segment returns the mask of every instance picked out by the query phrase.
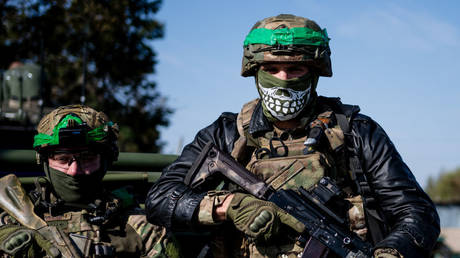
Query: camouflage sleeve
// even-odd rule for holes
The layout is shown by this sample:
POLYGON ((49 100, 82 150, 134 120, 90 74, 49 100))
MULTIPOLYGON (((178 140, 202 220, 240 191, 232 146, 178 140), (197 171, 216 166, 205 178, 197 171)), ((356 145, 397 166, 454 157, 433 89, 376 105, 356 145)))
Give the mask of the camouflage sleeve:
POLYGON ((203 225, 212 225, 221 224, 221 222, 218 222, 214 221, 213 217, 213 213, 214 207, 221 205, 228 196, 229 196, 230 192, 228 191, 209 191, 207 194, 200 203, 199 207, 198 216, 198 222, 203 225))
POLYGON ((170 252, 176 252, 179 250, 171 250, 171 248, 176 249, 176 246, 174 245, 174 241, 170 236, 169 238, 165 228, 160 226, 155 225, 148 222, 145 215, 140 209, 138 214, 133 214, 129 215, 127 223, 136 231, 142 240, 144 247, 144 256, 149 257, 171 257, 175 256, 170 252))

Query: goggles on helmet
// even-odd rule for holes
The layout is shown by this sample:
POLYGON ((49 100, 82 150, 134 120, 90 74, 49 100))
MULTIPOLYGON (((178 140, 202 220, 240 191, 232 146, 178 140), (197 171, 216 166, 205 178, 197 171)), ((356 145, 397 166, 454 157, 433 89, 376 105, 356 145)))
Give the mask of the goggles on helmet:
POLYGON ((88 131, 88 127, 86 123, 82 121, 82 119, 77 116, 73 114, 68 114, 55 126, 51 135, 46 134, 42 133, 35 135, 33 147, 48 146, 54 146, 58 145, 65 146, 80 146, 88 144, 90 142, 97 142, 102 140, 108 136, 108 130, 106 130, 106 126, 112 126, 114 122, 109 122, 101 126, 88 131), (77 125, 69 127, 69 121, 72 120, 77 125))

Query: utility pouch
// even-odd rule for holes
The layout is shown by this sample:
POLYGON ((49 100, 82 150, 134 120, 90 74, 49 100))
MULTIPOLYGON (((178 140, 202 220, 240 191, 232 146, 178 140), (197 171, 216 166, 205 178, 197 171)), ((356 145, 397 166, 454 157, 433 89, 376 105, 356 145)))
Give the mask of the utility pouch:
POLYGON ((324 155, 320 153, 316 152, 308 155, 293 156, 274 158, 270 159, 256 160, 248 164, 249 170, 270 185, 276 190, 281 189, 296 189, 301 186, 306 189, 312 188, 319 180, 325 176, 329 166, 324 155))

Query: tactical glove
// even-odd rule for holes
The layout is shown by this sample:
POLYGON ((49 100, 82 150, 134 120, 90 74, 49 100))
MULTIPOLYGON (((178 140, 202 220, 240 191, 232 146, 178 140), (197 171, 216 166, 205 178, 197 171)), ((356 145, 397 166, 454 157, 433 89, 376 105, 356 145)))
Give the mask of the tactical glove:
POLYGON ((49 257, 58 257, 60 254, 59 250, 54 246, 40 234, 37 231, 29 229, 25 227, 17 225, 7 225, 0 227, 0 250, 12 257, 44 257, 46 254, 49 257))
POLYGON ((305 226, 296 219, 272 203, 258 199, 248 194, 235 193, 226 213, 227 219, 233 221, 236 228, 250 237, 256 240, 264 241, 266 242, 279 233, 283 224, 288 226, 299 233, 304 232, 305 226))

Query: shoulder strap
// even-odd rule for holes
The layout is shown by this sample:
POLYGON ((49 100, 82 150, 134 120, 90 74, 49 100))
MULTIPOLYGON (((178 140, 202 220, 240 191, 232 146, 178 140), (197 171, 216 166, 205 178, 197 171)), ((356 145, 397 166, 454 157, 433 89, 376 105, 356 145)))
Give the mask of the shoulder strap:
POLYGON ((245 164, 249 161, 249 157, 251 151, 249 147, 254 145, 252 143, 248 144, 248 136, 250 138, 249 142, 252 142, 252 137, 249 136, 248 130, 252 115, 259 100, 260 99, 254 99, 243 106, 240 112, 237 117, 237 127, 239 135, 239 138, 235 141, 231 156, 241 163, 245 164))
POLYGON ((244 136, 245 135, 245 131, 248 129, 252 115, 259 100, 260 99, 255 99, 243 105, 243 106, 237 118, 237 125, 239 134, 244 136))
POLYGON ((351 178, 354 183, 355 181, 355 187, 357 191, 362 197, 366 215, 366 220, 370 230, 371 241, 375 244, 384 238, 386 230, 383 216, 381 216, 377 201, 374 197, 372 189, 368 182, 368 180, 362 168, 361 162, 356 151, 353 139, 353 135, 351 133, 351 126, 352 116, 348 117, 343 114, 336 113, 337 122, 343 131, 345 136, 345 142, 348 152, 349 165, 351 172, 351 178))
POLYGON ((338 124, 344 133, 348 133, 350 130, 350 125, 349 127, 350 120, 344 114, 340 113, 335 113, 335 116, 338 124))

